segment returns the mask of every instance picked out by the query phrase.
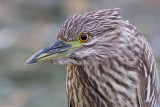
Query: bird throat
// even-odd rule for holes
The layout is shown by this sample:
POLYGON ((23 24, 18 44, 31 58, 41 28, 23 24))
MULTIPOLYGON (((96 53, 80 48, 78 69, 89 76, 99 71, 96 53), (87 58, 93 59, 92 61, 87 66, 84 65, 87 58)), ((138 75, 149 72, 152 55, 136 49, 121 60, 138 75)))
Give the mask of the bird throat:
POLYGON ((79 66, 72 64, 67 64, 66 69, 66 80, 68 99, 68 106, 71 107, 116 107, 121 105, 117 102, 126 97, 127 96, 128 96, 126 100, 128 101, 128 103, 122 102, 120 103, 124 103, 124 106, 128 106, 132 107, 132 104, 136 104, 136 88, 134 78, 131 80, 130 81, 126 74, 123 78, 122 75, 123 74, 119 71, 114 71, 107 68, 106 64, 96 65, 97 64, 92 64, 84 66, 79 66), (119 81, 123 80, 123 82, 121 82, 119 81))

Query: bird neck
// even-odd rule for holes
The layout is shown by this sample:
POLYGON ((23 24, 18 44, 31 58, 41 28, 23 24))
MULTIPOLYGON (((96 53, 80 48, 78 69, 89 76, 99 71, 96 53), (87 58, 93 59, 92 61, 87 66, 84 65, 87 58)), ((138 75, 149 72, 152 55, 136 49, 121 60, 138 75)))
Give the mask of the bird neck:
MULTIPOLYGON (((67 79, 66 83, 67 87, 68 99, 69 102, 75 102, 77 103, 72 104, 73 105, 77 104, 77 106, 84 105, 91 107, 99 106, 99 104, 100 104, 106 107, 109 106, 114 106, 112 105, 119 106, 117 105, 116 105, 115 100, 118 100, 117 95, 121 96, 121 98, 124 96, 128 96, 130 103, 127 104, 136 104, 136 87, 135 83, 136 81, 134 77, 130 75, 132 75, 135 73, 135 76, 138 76, 135 72, 129 72, 129 70, 134 69, 133 66, 128 66, 126 65, 128 72, 123 68, 117 65, 117 61, 115 62, 116 61, 112 59, 113 62, 112 62, 108 64, 107 61, 100 64, 93 63, 93 64, 86 65, 82 66, 78 66, 73 64, 67 64, 66 75, 67 79), (97 99, 91 106, 89 101, 90 101, 94 100, 92 99, 97 99), (79 103, 78 104, 77 102, 81 102, 79 103)), ((107 59, 110 60, 111 62, 111 59, 107 59)))

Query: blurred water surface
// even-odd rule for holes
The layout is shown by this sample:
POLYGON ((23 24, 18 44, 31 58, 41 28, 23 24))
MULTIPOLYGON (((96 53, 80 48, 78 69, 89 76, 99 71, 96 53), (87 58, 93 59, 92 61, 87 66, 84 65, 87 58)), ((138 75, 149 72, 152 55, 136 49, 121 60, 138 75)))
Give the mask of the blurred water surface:
POLYGON ((157 63, 158 69, 160 69, 160 49, 159 45, 160 39, 160 0, 119 0, 117 1, 109 0, 48 0, 1 0, 0 3, 0 107, 67 107, 67 101, 65 83, 65 66, 59 65, 54 65, 49 62, 31 65, 24 65, 25 61, 32 55, 52 42, 56 41, 56 35, 61 24, 65 21, 67 17, 76 13, 82 13, 100 9, 117 8, 121 8, 122 10, 121 14, 124 18, 128 20, 140 30, 143 35, 147 38, 153 48, 157 63))

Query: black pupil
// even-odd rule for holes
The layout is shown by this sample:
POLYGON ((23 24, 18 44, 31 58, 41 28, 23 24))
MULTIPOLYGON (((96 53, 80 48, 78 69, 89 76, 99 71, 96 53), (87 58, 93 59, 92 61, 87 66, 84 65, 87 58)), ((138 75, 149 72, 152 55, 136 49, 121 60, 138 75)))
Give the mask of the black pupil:
POLYGON ((81 40, 86 40, 87 38, 87 36, 88 35, 84 34, 81 36, 81 40))

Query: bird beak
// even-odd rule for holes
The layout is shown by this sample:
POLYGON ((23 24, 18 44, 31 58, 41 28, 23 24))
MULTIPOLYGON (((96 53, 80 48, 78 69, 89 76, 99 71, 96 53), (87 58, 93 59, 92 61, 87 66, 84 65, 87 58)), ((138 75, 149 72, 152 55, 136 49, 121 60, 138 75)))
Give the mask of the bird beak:
POLYGON ((54 59, 63 58, 68 57, 69 53, 68 51, 71 49, 72 45, 70 44, 65 43, 62 41, 58 40, 58 41, 48 46, 35 54, 27 60, 25 64, 31 64, 39 62, 46 61, 54 59))

